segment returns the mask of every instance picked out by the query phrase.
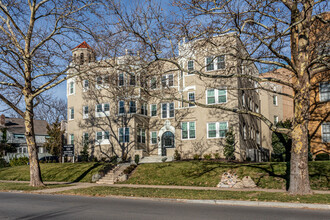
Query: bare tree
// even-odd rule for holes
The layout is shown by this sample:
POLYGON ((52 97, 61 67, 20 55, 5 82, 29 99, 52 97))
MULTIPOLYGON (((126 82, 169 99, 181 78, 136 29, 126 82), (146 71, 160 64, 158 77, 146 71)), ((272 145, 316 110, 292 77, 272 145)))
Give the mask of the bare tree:
POLYGON ((53 124, 54 122, 59 121, 66 120, 67 118, 67 101, 61 98, 57 98, 53 96, 48 95, 45 99, 43 96, 42 102, 37 106, 36 107, 34 111, 35 119, 44 120, 46 120, 49 124, 53 124))
MULTIPOLYGON (((160 4, 149 1, 143 3, 136 3, 135 10, 126 10, 119 1, 105 0, 105 6, 118 17, 117 29, 126 33, 137 48, 147 55, 149 63, 162 62, 167 62, 173 65, 172 71, 179 71, 188 72, 189 70, 181 65, 178 44, 184 36, 189 42, 198 41, 196 50, 206 44, 212 44, 214 48, 224 47, 226 56, 235 57, 241 61, 241 68, 214 74, 206 72, 207 64, 198 60, 194 60, 201 67, 195 70, 195 74, 216 80, 236 78, 249 80, 257 85, 261 82, 273 82, 287 86, 293 89, 295 95, 277 93, 293 98, 294 106, 293 128, 291 129, 277 127, 273 122, 258 112, 254 112, 246 108, 231 108, 221 105, 206 105, 202 103, 194 102, 199 106, 209 108, 215 108, 242 114, 252 115, 267 124, 271 130, 289 135, 292 139, 289 193, 294 194, 311 194, 308 170, 308 124, 310 116, 310 95, 315 83, 314 78, 318 75, 325 75, 329 80, 329 53, 316 52, 318 48, 322 48, 329 40, 327 33, 329 26, 329 19, 324 16, 327 5, 326 1, 314 1, 310 0, 300 1, 288 0, 270 1, 258 0, 230 1, 184 0, 175 0, 165 7, 160 4), (284 68, 292 73, 292 82, 274 78, 262 78, 246 73, 246 69, 252 62, 256 63, 260 69, 269 67, 284 68), (232 34, 239 40, 235 46, 229 42, 213 42, 213 36, 232 34), (319 24, 325 28, 310 28, 319 24), (242 52, 241 48, 246 48, 242 52)), ((247 91, 255 89, 267 89, 259 86, 245 88, 235 88, 241 91, 247 91)), ((181 100, 186 103, 190 100, 181 100)), ((214 62, 210 59, 209 64, 214 62)))
POLYGON ((69 65, 69 56, 64 53, 71 47, 70 43, 75 37, 74 33, 82 30, 86 30, 85 26, 88 22, 87 14, 89 9, 95 1, 82 1, 44 0, 40 1, 34 0, 11 0, 7 1, 0 1, 0 100, 7 105, 25 119, 25 134, 28 147, 30 167, 30 186, 43 186, 41 178, 37 155, 37 149, 35 139, 33 120, 34 116, 34 109, 41 100, 39 96, 75 74, 71 74, 67 77, 62 76, 74 66, 69 65))

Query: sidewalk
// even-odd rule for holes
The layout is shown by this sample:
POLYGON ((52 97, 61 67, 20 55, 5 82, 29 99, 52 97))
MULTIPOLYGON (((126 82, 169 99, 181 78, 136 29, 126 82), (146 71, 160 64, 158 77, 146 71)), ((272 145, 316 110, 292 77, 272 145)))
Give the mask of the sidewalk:
MULTIPOLYGON (((287 190, 278 189, 274 189, 252 188, 227 188, 209 187, 187 186, 164 185, 149 185, 127 184, 114 184, 112 185, 106 184, 86 183, 78 182, 43 182, 46 184, 62 184, 73 185, 73 186, 54 188, 50 189, 38 190, 32 192, 45 193, 52 193, 64 191, 74 189, 86 188, 96 186, 122 187, 135 188, 149 188, 172 189, 180 189, 203 190, 207 190, 228 191, 253 191, 274 192, 278 192, 285 193, 286 191, 287 190)), ((330 191, 313 190, 313 193, 318 194, 330 194, 330 191)), ((0 182, 30 183, 28 182, 30 181, 10 181, 0 180, 0 182)))

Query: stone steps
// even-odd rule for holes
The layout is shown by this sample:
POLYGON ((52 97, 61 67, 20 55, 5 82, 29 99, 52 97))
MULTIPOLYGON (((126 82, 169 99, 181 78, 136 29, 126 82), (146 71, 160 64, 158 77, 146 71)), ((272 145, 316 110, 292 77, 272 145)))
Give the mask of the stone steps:
POLYGON ((118 181, 118 177, 122 175, 123 171, 129 166, 131 165, 127 163, 123 164, 118 164, 115 168, 111 170, 103 177, 96 182, 98 184, 113 184, 118 181))

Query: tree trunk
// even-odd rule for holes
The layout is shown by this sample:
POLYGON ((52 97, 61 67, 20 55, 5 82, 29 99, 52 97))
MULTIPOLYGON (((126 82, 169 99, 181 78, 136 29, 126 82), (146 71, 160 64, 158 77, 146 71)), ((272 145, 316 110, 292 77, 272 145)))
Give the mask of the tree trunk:
POLYGON ((34 130, 33 115, 33 103, 32 99, 27 98, 25 99, 26 105, 26 110, 24 118, 25 120, 25 127, 26 131, 25 133, 28 149, 29 156, 30 172, 30 186, 34 186, 35 187, 40 186, 44 186, 41 176, 40 167, 38 161, 38 153, 36 143, 34 130))

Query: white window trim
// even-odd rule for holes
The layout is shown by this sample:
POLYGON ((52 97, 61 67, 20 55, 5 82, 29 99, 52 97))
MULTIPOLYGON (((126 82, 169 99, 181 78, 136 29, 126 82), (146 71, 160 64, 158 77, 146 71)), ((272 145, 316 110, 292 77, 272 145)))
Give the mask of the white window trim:
POLYGON ((71 146, 72 142, 72 140, 74 145, 74 134, 69 134, 69 143, 71 146), (73 141, 72 139, 73 136, 73 141))
POLYGON ((227 88, 223 88, 215 89, 209 88, 211 89, 207 89, 205 92, 206 100, 206 105, 224 104, 226 104, 228 101, 228 95, 227 88), (215 101, 216 102, 212 104, 208 104, 208 93, 207 95, 208 90, 214 90, 215 101), (225 90, 226 94, 225 92, 226 96, 226 102, 219 103, 219 90, 225 90))
POLYGON ((100 105, 102 105, 102 107, 101 112, 97 112, 97 106, 98 104, 95 105, 95 117, 105 117, 110 115, 110 104, 108 103, 100 103, 100 105), (104 108, 105 104, 108 104, 109 106, 109 111, 104 111, 104 108))
POLYGON ((104 81, 104 80, 106 76, 107 75, 102 75, 104 76, 97 76, 95 82, 95 88, 98 89, 109 88, 109 84, 106 84, 104 81), (101 77, 102 81, 103 82, 99 85, 98 86, 97 79, 99 77, 101 77))
POLYGON ((69 118, 68 116, 69 120, 70 121, 75 119, 73 118, 75 117, 71 118, 71 112, 73 109, 73 116, 75 115, 74 111, 74 107, 70 107, 69 110, 69 118))
POLYGON ((153 145, 157 145, 158 144, 158 140, 157 131, 150 131, 150 144, 153 145), (156 133, 156 143, 152 143, 152 134, 153 132, 156 133))
MULTIPOLYGON (((96 131, 95 134, 95 142, 100 145, 103 145, 110 144, 110 140, 109 139, 105 139, 105 131, 96 131), (97 134, 98 132, 102 132, 102 138, 101 140, 97 140, 97 134)), ((109 135, 110 137, 110 133, 109 131, 109 135)))
POLYGON ((158 109, 157 108, 157 104, 150 104, 150 117, 157 117, 157 113, 158 109), (156 107, 156 115, 154 116, 152 116, 152 106, 155 105, 156 107))
POLYGON ((150 80, 150 89, 152 90, 156 90, 160 88, 158 86, 157 83, 158 85, 157 78, 156 76, 152 76, 150 80), (155 83, 156 81, 155 85, 156 83, 155 88, 152 88, 152 81, 154 78, 156 80, 155 83))
POLYGON ((68 93, 67 91, 68 96, 73 95, 75 95, 75 83, 74 79, 69 79, 68 82, 68 93), (73 86, 73 91, 71 94, 71 82, 73 86))
POLYGON ((221 121, 217 122, 207 122, 207 139, 222 139, 226 137, 220 137, 220 123, 226 123, 227 130, 228 132, 228 121, 221 121), (209 124, 211 123, 215 123, 216 125, 216 137, 209 137, 209 124))
POLYGON ((330 142, 324 142, 323 139, 324 131, 322 130, 324 130, 323 126, 328 125, 330 126, 330 122, 324 122, 326 123, 322 123, 321 128, 321 139, 322 143, 330 143, 330 142))
POLYGON ((209 56, 205 57, 205 70, 206 72, 210 72, 220 70, 225 70, 226 68, 226 56, 223 54, 219 54, 221 55, 213 56, 209 56), (223 69, 218 69, 218 63, 217 59, 219 58, 216 58, 221 56, 224 56, 225 68, 223 69), (212 60, 213 66, 213 70, 207 70, 207 64, 208 66, 207 59, 209 57, 211 57, 213 61, 212 60))
POLYGON ((88 106, 83 106, 83 119, 88 119, 89 116, 89 109, 88 106), (85 112, 85 107, 87 107, 88 108, 88 112, 86 115, 85 112))
POLYGON ((161 78, 161 87, 164 88, 168 88, 166 87, 170 88, 175 87, 174 78, 174 74, 165 74, 167 75, 162 75, 161 78), (173 85, 171 86, 169 86, 169 76, 172 75, 173 79, 173 85), (167 77, 166 78, 165 82, 166 84, 167 85, 163 86, 163 76, 167 77))
POLYGON ((161 119, 173 118, 175 118, 175 102, 171 102, 167 103, 161 103, 161 119), (167 110, 166 108, 167 112, 167 117, 165 118, 163 116, 163 112, 162 105, 165 104, 167 105, 167 110), (170 103, 173 103, 174 116, 173 117, 169 117, 170 113, 170 103))
POLYGON ((89 90, 89 80, 83 80, 83 92, 85 92, 89 90), (85 86, 85 81, 88 81, 88 87, 85 86))
POLYGON ((327 82, 320 82, 319 85, 319 98, 320 102, 326 102, 330 101, 330 100, 326 100, 322 98, 321 93, 321 84, 327 84, 325 83, 329 84, 330 82, 329 81, 327 82))
MULTIPOLYGON (((191 92, 188 92, 188 101, 191 101, 189 99, 189 95, 193 93, 194 95, 194 102, 196 102, 196 100, 195 91, 191 92)), ((194 106, 190 106, 189 102, 188 104, 188 108, 193 108, 197 107, 195 103, 194 106)))
MULTIPOLYGON (((125 131, 126 133, 126 128, 128 128, 129 133, 128 131, 129 134, 128 137, 129 135, 129 140, 130 138, 131 140, 130 135, 131 132, 129 127, 119 127, 121 128, 118 128, 118 142, 120 138, 120 129, 122 128, 123 130, 123 137, 127 136, 124 134, 126 134, 125 131)), ((130 141, 127 142, 125 141, 119 143, 129 143, 130 141)), ((124 141, 124 138, 123 139, 124 141)))
POLYGON ((197 128, 196 123, 197 125, 196 121, 184 121, 186 122, 181 122, 181 139, 182 141, 189 140, 195 140, 197 135, 197 128), (194 138, 190 138, 190 128, 189 130, 190 126, 190 122, 191 124, 192 122, 195 123, 195 136, 194 138), (182 131, 183 133, 182 127, 182 123, 187 123, 187 132, 188 132, 187 134, 187 138, 185 139, 183 139, 182 131))
POLYGON ((275 106, 278 106, 278 99, 277 95, 273 95, 273 103, 275 106), (275 98, 275 102, 277 103, 274 104, 274 96, 275 98))
POLYGON ((189 60, 187 61, 187 69, 188 71, 186 75, 189 76, 195 75, 195 64, 194 60, 189 60), (189 70, 189 66, 188 63, 191 61, 193 62, 193 69, 194 70, 189 70), (192 73, 189 72, 191 71, 192 73))

